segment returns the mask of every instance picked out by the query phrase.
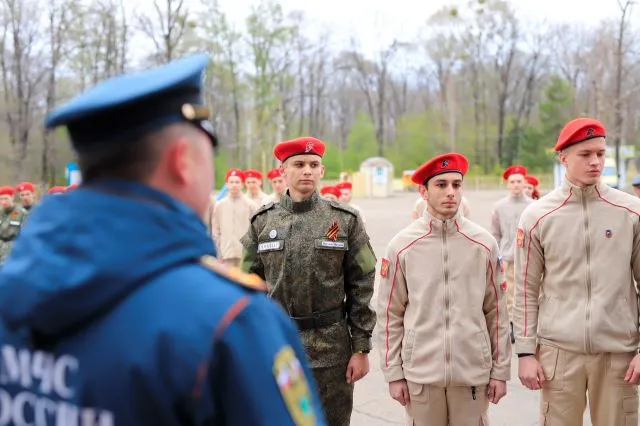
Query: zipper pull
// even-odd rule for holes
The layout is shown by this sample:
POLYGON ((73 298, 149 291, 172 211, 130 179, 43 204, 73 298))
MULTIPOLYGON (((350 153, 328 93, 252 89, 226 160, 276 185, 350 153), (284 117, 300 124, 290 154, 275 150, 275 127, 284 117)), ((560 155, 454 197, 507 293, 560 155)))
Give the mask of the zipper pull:
POLYGON ((473 400, 476 400, 476 388, 474 385, 471 389, 472 395, 473 400))

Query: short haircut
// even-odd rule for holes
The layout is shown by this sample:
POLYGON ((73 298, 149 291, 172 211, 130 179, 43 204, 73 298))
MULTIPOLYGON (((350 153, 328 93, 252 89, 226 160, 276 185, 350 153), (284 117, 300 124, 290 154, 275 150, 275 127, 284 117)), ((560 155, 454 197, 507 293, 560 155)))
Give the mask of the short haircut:
POLYGON ((122 143, 91 152, 83 153, 78 160, 80 170, 84 182, 89 182, 101 179, 119 179, 140 182, 148 181, 156 169, 163 150, 169 142, 180 136, 184 135, 191 129, 183 124, 175 124, 145 135, 135 140, 122 143))

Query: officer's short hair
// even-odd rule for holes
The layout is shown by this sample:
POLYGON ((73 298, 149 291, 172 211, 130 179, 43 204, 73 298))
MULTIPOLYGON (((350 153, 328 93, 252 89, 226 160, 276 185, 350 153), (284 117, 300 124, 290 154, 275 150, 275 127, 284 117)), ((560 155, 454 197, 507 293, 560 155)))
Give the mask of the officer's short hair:
POLYGON ((123 143, 94 152, 84 152, 78 161, 84 182, 100 179, 121 179, 142 182, 146 182, 156 169, 163 150, 167 147, 170 142, 179 136, 186 136, 191 132, 198 132, 197 128, 184 124, 174 124, 157 130, 128 143, 123 143))

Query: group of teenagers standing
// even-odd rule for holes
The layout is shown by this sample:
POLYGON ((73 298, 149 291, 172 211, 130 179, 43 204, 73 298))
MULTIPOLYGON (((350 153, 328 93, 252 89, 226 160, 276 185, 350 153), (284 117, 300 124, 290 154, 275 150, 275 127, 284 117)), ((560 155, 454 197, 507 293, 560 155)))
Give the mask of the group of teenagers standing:
MULTIPOLYGON (((139 425, 350 425, 354 385, 368 373, 374 326, 382 371, 391 396, 406 408, 407 424, 435 426, 489 425, 488 407, 506 396, 512 361, 511 321, 520 381, 530 390, 541 390, 540 421, 545 426, 581 426, 587 395, 594 426, 636 426, 640 369, 637 292, 634 284, 640 276, 640 200, 600 183, 606 150, 605 127, 596 119, 580 118, 567 123, 554 146, 567 172, 562 186, 533 202, 528 196, 515 225, 515 208, 495 209, 495 236, 466 217, 460 208, 468 160, 459 153, 445 153, 427 161, 411 176, 426 206, 423 213, 393 237, 379 263, 359 212, 348 204, 320 196, 317 189, 324 175, 325 142, 309 136, 277 143, 273 151, 287 190, 252 213, 237 262, 221 262, 206 222, 214 173, 213 156, 219 140, 202 99, 203 75, 209 63, 208 55, 194 55, 151 70, 111 78, 50 113, 46 127, 66 126, 84 179, 76 190, 46 199, 32 211, 0 273, 0 417, 6 424, 66 424, 139 425), (513 285, 506 277, 511 269, 507 245, 513 245, 513 285), (507 310, 510 285, 514 293, 512 313, 507 310), (379 286, 375 305, 371 303, 377 274, 379 286)), ((515 167, 507 179, 522 176, 515 167)))

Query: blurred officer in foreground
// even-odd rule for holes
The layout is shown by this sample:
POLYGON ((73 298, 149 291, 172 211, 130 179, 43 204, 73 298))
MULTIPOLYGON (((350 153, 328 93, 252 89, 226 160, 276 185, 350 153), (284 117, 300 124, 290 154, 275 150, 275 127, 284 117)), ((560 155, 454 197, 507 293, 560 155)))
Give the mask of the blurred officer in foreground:
POLYGON ((376 259, 363 224, 355 210, 339 202, 321 197, 316 189, 324 174, 322 162, 325 146, 322 141, 308 136, 277 144, 273 152, 281 163, 281 170, 289 188, 278 204, 268 203, 254 215, 249 231, 242 240, 245 250, 242 266, 247 271, 256 273, 273 285, 270 293, 288 312, 298 325, 307 355, 314 373, 329 425, 334 426, 349 426, 353 403, 354 384, 369 372, 368 354, 371 348, 370 338, 375 322, 375 315, 369 305, 373 290, 376 259))
POLYGON ((117 77, 100 84, 54 112, 46 120, 47 127, 67 126, 83 177, 82 186, 63 195, 44 199, 42 208, 35 210, 9 259, 0 272, 0 332, 1 352, 0 400, 14 409, 2 408, 3 418, 8 424, 184 425, 324 425, 319 402, 293 323, 264 293, 264 281, 224 266, 213 259, 214 249, 202 219, 208 206, 213 178, 213 148, 216 143, 207 108, 201 104, 202 75, 209 60, 201 54, 141 73, 117 77))
POLYGON ((505 286, 497 242, 490 233, 461 215, 460 207, 463 178, 468 168, 467 158, 455 152, 435 157, 423 164, 412 176, 427 204, 426 213, 395 235, 388 246, 386 256, 381 262, 377 313, 381 338, 379 344, 381 369, 393 398, 407 408, 408 424, 419 426, 451 426, 488 425, 488 403, 497 404, 507 393, 506 381, 510 379, 511 347, 509 340, 509 321, 506 313, 505 286))
POLYGON ((580 118, 571 121, 561 130, 555 149, 567 171, 563 184, 524 210, 516 234, 516 292, 514 315, 520 380, 529 390, 541 389, 540 424, 550 426, 582 426, 587 396, 593 426, 629 426, 638 424, 638 398, 636 386, 640 381, 640 367, 637 296, 634 281, 640 280, 640 200, 632 195, 614 189, 600 182, 606 156, 605 127, 599 120, 580 118))

